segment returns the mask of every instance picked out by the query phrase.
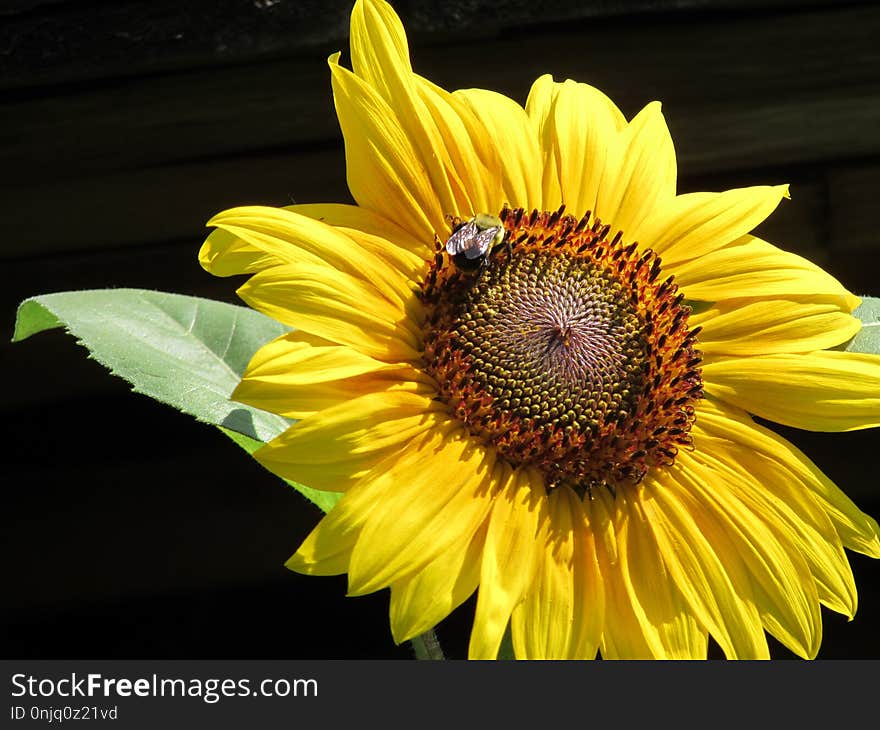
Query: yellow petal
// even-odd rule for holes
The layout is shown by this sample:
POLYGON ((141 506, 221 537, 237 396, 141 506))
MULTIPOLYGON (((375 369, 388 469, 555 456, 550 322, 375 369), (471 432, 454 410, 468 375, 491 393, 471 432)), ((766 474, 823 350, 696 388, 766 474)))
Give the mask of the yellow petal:
POLYGON ((289 418, 302 419, 315 412, 372 392, 403 390, 411 392, 427 391, 424 386, 434 387, 432 380, 419 369, 406 364, 381 362, 348 347, 315 342, 314 338, 301 332, 290 332, 261 347, 250 361, 240 382, 230 398, 289 418))
POLYGON ((803 491, 812 497, 827 514, 839 535, 845 547, 876 558, 880 557, 880 528, 875 520, 860 511, 852 501, 807 457, 793 445, 773 432, 755 423, 742 410, 711 399, 703 399, 698 406, 697 415, 700 431, 714 437, 740 444, 746 449, 780 465, 790 476, 793 491, 803 491))
POLYGON ((447 161, 447 176, 453 191, 454 212, 462 218, 467 218, 482 212, 498 213, 506 201, 501 186, 501 160, 483 123, 461 97, 450 93, 421 77, 416 76, 417 91, 424 107, 434 123, 447 161))
POLYGON ((793 486, 792 474, 782 466, 734 443, 704 435, 699 423, 692 429, 695 437, 695 458, 709 466, 723 465, 730 477, 724 481, 755 514, 760 516, 784 546, 791 546, 789 551, 803 556, 815 581, 820 601, 831 609, 853 618, 857 604, 857 595, 852 573, 840 540, 829 519, 809 493, 793 486))
POLYGON ((348 572, 352 549, 364 525, 372 512, 380 507, 386 494, 396 486, 398 477, 424 470, 424 457, 426 452, 439 447, 448 435, 450 429, 435 429, 401 447, 399 451, 389 455, 364 474, 364 478, 358 482, 349 490, 320 522, 304 541, 297 551, 286 563, 286 567, 297 572, 314 575, 334 575, 348 572))
POLYGON ((766 629, 790 649, 803 658, 814 658, 821 642, 822 628, 818 597, 815 584, 803 558, 781 542, 772 529, 742 501, 728 483, 731 476, 725 470, 699 463, 690 453, 680 451, 677 458, 681 473, 686 472, 692 476, 688 486, 693 495, 722 527, 711 536, 739 591, 744 591, 748 582, 754 592, 755 603, 766 629), (735 569, 741 559, 746 576, 735 569), (730 541, 726 547, 720 540, 730 541))
POLYGON ((704 386, 708 392, 749 412, 782 424, 813 431, 847 431, 880 426, 880 356, 836 351, 820 351, 807 354, 781 354, 709 361, 703 365, 704 386))
POLYGON ((442 434, 433 431, 424 438, 414 441, 411 448, 402 452, 399 456, 395 454, 379 463, 383 467, 366 473, 367 477, 350 488, 309 534, 297 550, 285 564, 290 570, 309 575, 338 575, 347 572, 352 550, 359 534, 372 511, 381 506, 383 496, 394 487, 394 482, 385 475, 390 473, 403 471, 419 465, 422 454, 421 449, 432 442, 440 441, 442 434))
POLYGON ((449 420, 429 391, 423 394, 401 391, 369 393, 318 412, 301 421, 255 452, 254 457, 272 472, 319 489, 340 490, 338 479, 342 477, 342 488, 348 486, 379 460, 420 434, 438 429, 449 420))
POLYGON ((597 197, 606 171, 608 154, 617 133, 625 124, 623 116, 604 94, 593 87, 568 80, 560 84, 553 83, 551 77, 542 77, 533 85, 526 110, 539 126, 540 138, 545 155, 552 158, 552 170, 556 172, 557 182, 544 178, 544 204, 550 209, 556 208, 555 189, 559 190, 559 201, 567 206, 569 212, 577 216, 589 211, 597 212, 597 197))
POLYGON ((374 88, 384 98, 390 102, 397 100, 401 85, 408 85, 412 70, 410 65, 408 43, 403 25, 391 6, 385 2, 369 0, 358 0, 352 10, 350 35, 352 66, 355 73, 374 88))
POLYGON ((480 572, 480 558, 484 548, 486 526, 481 524, 469 542, 461 540, 452 544, 447 550, 416 574, 391 585, 390 614, 391 629, 395 643, 402 643, 432 628, 445 618, 474 592, 478 584, 480 572))
POLYGON ((556 164, 556 140, 553 117, 557 93, 561 85, 554 82, 551 75, 545 74, 537 79, 532 86, 526 104, 526 113, 538 136, 543 172, 541 179, 543 210, 557 210, 562 202, 559 173, 556 164))
POLYGON ((351 54, 354 73, 368 84, 393 110, 406 139, 410 141, 445 214, 467 214, 488 203, 478 192, 491 178, 477 167, 478 157, 469 149, 471 142, 460 119, 437 88, 419 83, 410 66, 408 45, 402 24, 390 6, 386 3, 368 2, 356 3, 351 16, 351 54))
POLYGON ((675 195, 677 167, 673 144, 658 102, 653 102, 644 108, 622 131, 609 148, 601 181, 598 189, 594 211, 603 222, 612 226, 612 233, 621 230, 627 238, 632 238, 632 234, 653 211, 667 205, 675 195))
MULTIPOLYGON (((291 251, 288 245, 256 245, 229 231, 218 229, 211 232, 199 251, 199 264, 212 275, 223 277, 255 273, 264 269, 291 262, 298 251, 291 251)), ((314 262, 316 257, 301 252, 299 260, 307 259, 314 262)))
POLYGON ((788 197, 788 185, 760 186, 729 190, 719 193, 694 193, 679 195, 654 211, 638 228, 625 233, 661 255, 664 266, 675 274, 674 265, 700 257, 723 247, 750 232, 773 212, 783 197, 788 197))
POLYGON ((370 393, 395 393, 399 392, 414 393, 425 392, 423 384, 417 379, 421 372, 405 365, 401 370, 391 370, 379 373, 308 384, 279 387, 260 379, 250 379, 241 382, 230 399, 296 420, 305 419, 319 412, 370 393))
POLYGON ((335 106, 345 142, 346 171, 349 190, 358 205, 392 220, 420 240, 432 241, 436 231, 445 230, 444 211, 418 153, 402 128, 392 107, 364 81, 340 65, 336 54, 329 59, 335 106))
POLYGON ((538 517, 541 510, 540 503, 545 500, 543 481, 539 473, 532 470, 512 470, 508 466, 502 487, 495 499, 489 520, 480 572, 480 585, 468 653, 470 659, 492 659, 496 658, 514 606, 519 602, 532 579, 534 568, 534 551, 538 517))
POLYGON ((574 541, 573 570, 575 611, 571 642, 573 658, 595 658, 600 645, 605 615, 605 590, 599 566, 595 541, 594 522, 590 501, 584 502, 568 491, 568 500, 577 502, 578 510, 572 505, 574 541))
POLYGON ((744 356, 781 353, 801 353, 830 348, 847 341, 861 329, 860 321, 849 314, 846 308, 841 308, 839 300, 802 297, 798 299, 731 300, 716 304, 712 309, 690 317, 689 326, 703 326, 699 338, 699 349, 706 354, 740 355, 744 356))
POLYGON ((422 274, 425 260, 432 258, 434 254, 433 239, 419 239, 403 228, 399 224, 365 208, 344 204, 301 204, 286 207, 285 209, 331 225, 339 229, 375 256, 395 268, 412 281, 420 281, 422 274))
POLYGON ((302 332, 289 332, 262 346, 251 359, 243 376, 244 380, 254 379, 281 387, 301 385, 311 385, 323 381, 343 379, 378 371, 398 370, 400 364, 383 362, 369 357, 349 347, 330 344, 313 344, 312 338, 305 339, 302 332))
POLYGON ((256 274, 238 290, 239 296, 251 306, 276 320, 339 344, 352 347, 373 358, 391 362, 414 361, 419 358, 420 336, 418 326, 410 320, 402 309, 392 305, 361 279, 326 267, 307 264, 276 266, 256 274))
MULTIPOLYGON (((584 562, 585 521, 580 500, 566 487, 554 489, 548 497, 546 509, 540 520, 534 555, 536 559, 534 577, 523 601, 514 608, 511 618, 512 637, 517 658, 530 659, 581 659, 594 657, 597 649, 598 628, 593 620, 597 607, 601 617, 601 602, 598 607, 583 603, 596 575, 585 576, 583 569, 590 566, 584 562)), ((601 601, 601 595, 589 597, 601 601)))
POLYGON ((496 165, 500 171, 503 200, 512 207, 522 207, 528 210, 544 208, 541 184, 543 172, 541 148, 536 128, 522 107, 510 98, 494 92, 480 89, 467 89, 454 92, 454 96, 460 98, 481 122, 491 142, 489 146, 500 158, 496 165))
POLYGON ((404 276, 389 267, 338 229, 324 223, 285 209, 255 206, 225 210, 209 221, 208 225, 216 226, 243 239, 250 245, 277 257, 286 264, 308 264, 314 266, 324 265, 329 269, 370 281, 378 292, 391 303, 401 305, 413 299, 412 284, 404 276))
POLYGON ((740 298, 781 299, 805 295, 813 297, 834 298, 851 312, 859 300, 851 294, 835 279, 821 268, 801 257, 784 251, 753 236, 744 236, 735 243, 674 267, 675 280, 688 299, 714 302, 719 300, 740 298))
POLYGON ((623 565, 627 548, 628 515, 618 502, 604 489, 599 489, 590 503, 592 522, 598 534, 596 542, 599 569, 604 582, 605 598, 604 624, 600 647, 602 659, 652 659, 660 656, 662 650, 651 631, 646 634, 647 625, 637 615, 623 577, 623 565))
POLYGON ((622 511, 627 513, 625 536, 626 548, 621 551, 620 569, 623 583, 632 602, 635 615, 641 624, 655 657, 666 659, 706 659, 708 643, 707 632, 697 621, 667 569, 660 549, 644 511, 640 507, 638 497, 621 492, 617 496, 622 511))
POLYGON ((726 656, 731 659, 754 659, 769 658, 769 652, 759 613, 750 598, 738 592, 714 547, 707 539, 703 526, 708 519, 701 506, 688 491, 687 485, 679 482, 673 472, 649 474, 637 498, 657 542, 658 550, 669 574, 694 616, 715 639, 726 656))
POLYGON ((304 541, 297 551, 285 564, 288 569, 302 574, 327 576, 347 573, 352 548, 359 532, 377 498, 381 496, 382 489, 370 489, 369 485, 363 484, 346 493, 343 497, 319 523, 304 541))
POLYGON ((302 420, 316 413, 370 393, 381 392, 427 392, 419 379, 420 371, 407 366, 396 369, 387 370, 333 380, 319 380, 313 383, 284 384, 288 371, 279 372, 277 376, 267 373, 247 377, 241 381, 231 396, 232 400, 250 405, 295 420, 302 420))
POLYGON ((400 476, 396 488, 384 498, 380 510, 371 516, 360 535, 353 552, 349 573, 349 595, 359 595, 372 592, 415 574, 458 541, 468 541, 488 513, 497 487, 493 470, 496 455, 468 437, 448 438, 444 443, 424 451, 424 462, 420 470, 400 476), (429 462, 431 469, 423 468, 429 462))

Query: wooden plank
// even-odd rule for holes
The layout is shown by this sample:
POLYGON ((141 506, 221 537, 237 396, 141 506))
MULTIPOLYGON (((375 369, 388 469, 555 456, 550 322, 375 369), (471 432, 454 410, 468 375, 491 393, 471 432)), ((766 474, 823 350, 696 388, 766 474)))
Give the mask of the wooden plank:
POLYGON ((0 221, 0 256, 9 257, 134 245, 177 240, 190 240, 195 249, 204 237, 206 220, 227 207, 255 204, 284 205, 294 202, 348 201, 342 149, 320 149, 289 155, 277 155, 148 168, 73 181, 58 181, 4 190, 4 205, 11 212, 0 221))
MULTIPOLYGON (((787 15, 765 24, 748 17, 729 19, 723 24, 707 20, 614 25, 501 37, 490 44, 470 43, 414 50, 416 69, 449 88, 478 85, 498 89, 523 101, 533 78, 546 72, 596 83, 632 114, 653 98, 662 99, 692 167, 688 174, 731 165, 773 164, 799 158, 818 146, 819 159, 875 152, 880 145, 876 133, 880 93, 880 51, 872 30, 880 25, 880 6, 787 15), (827 37, 835 37, 834 49, 829 48, 827 37)), ((6 171, 0 186, 10 186, 190 160, 251 153, 339 139, 323 53, 312 57, 106 83, 95 87, 20 97, 0 105, 5 132, 0 139, 0 167, 6 171)))
MULTIPOLYGON (((0 220, 0 255, 8 262, 16 258, 31 258, 37 255, 146 245, 164 241, 186 241, 194 252, 205 235, 204 223, 215 213, 225 208, 245 204, 285 205, 294 202, 350 201, 345 182, 344 160, 341 148, 307 153, 227 160, 148 169, 77 181, 57 181, 53 185, 25 186, 4 191, 8 214, 0 220)), ((791 214, 795 232, 785 237, 799 239, 798 248, 807 255, 815 255, 822 246, 815 220, 817 184, 812 177, 798 179, 784 170, 750 172, 744 171, 737 175, 703 175, 681 181, 680 190, 718 190, 744 185, 795 182, 794 200, 784 203, 772 219, 771 228, 791 214)), ((680 168, 693 167, 685 149, 680 168)), ((786 225, 769 237, 785 236, 786 225)))
MULTIPOLYGON (((216 0, 191 0, 186 3, 127 0, 101 4, 55 0, 13 0, 0 9, 0 88, 17 88, 244 61, 300 53, 316 47, 338 45, 347 35, 351 0, 262 0, 217 4, 216 0)), ((745 11, 765 16, 782 11, 833 5, 836 0, 595 0, 589 3, 567 0, 536 4, 507 0, 486 4, 463 0, 422 2, 394 2, 412 35, 422 42, 442 42, 461 37, 489 37, 512 29, 551 25, 592 22, 604 18, 652 18, 667 15, 732 13, 745 11)), ((849 0, 846 5, 864 4, 870 0, 849 0)))
POLYGON ((878 196, 880 192, 880 159, 864 159, 858 164, 831 167, 827 172, 827 181, 829 196, 826 225, 829 239, 829 268, 832 272, 845 271, 847 276, 843 279, 856 294, 880 296, 880 235, 877 224, 878 196))
POLYGON ((875 132, 880 126, 880 89, 857 91, 844 98, 813 96, 809 99, 768 101, 747 107, 737 104, 721 104, 674 113, 667 105, 667 118, 679 152, 680 168, 687 172, 701 173, 714 170, 742 170, 753 168, 809 164, 817 167, 834 162, 876 156, 880 151, 880 136, 875 132))
POLYGON ((828 261, 828 246, 823 217, 826 207, 827 190, 823 181, 810 178, 803 180, 773 180, 764 182, 790 182, 791 200, 783 200, 777 209, 762 223, 755 229, 754 234, 784 249, 808 258, 818 265, 825 266, 828 261))
MULTIPOLYGON (((845 252, 856 253, 860 251, 880 251, 880 226, 878 226, 878 200, 880 200, 880 162, 875 160, 863 165, 831 168, 828 173, 828 180, 830 199, 830 244, 834 255, 845 252)), ((876 280, 874 288, 875 292, 880 296, 880 280, 876 280)), ((880 276, 880 268, 876 268, 873 273, 880 276)))
POLYGON ((270 57, 326 45, 346 36, 351 3, 344 0, 325 2, 318 0, 260 0, 219 4, 214 0, 191 0, 187 3, 126 0, 112 3, 62 2, 7 15, 0 29, 0 87, 10 89, 159 72, 270 57))
MULTIPOLYGON (((0 108, 11 131, 0 141, 0 166, 6 173, 0 181, 7 215, 0 222, 0 258, 201 237, 201 224, 216 210, 239 203, 346 200, 341 145, 326 84, 326 68, 320 58, 305 62, 284 62, 153 79, 7 104, 0 108), (304 70, 303 94, 283 90, 279 79, 294 79, 296 69, 304 70)), ((758 167, 784 179, 786 168, 880 155, 880 52, 867 28, 880 24, 880 8, 858 8, 837 12, 788 16, 772 31, 803 50, 787 61, 766 32, 743 20, 719 27, 701 22, 665 28, 662 34, 640 26, 601 32, 583 61, 584 37, 575 34, 502 40, 482 63, 471 44, 460 48, 469 55, 434 57, 439 80, 453 87, 467 82, 465 69, 480 68, 480 84, 500 87, 522 98, 529 79, 538 72, 525 67, 548 59, 559 74, 587 78, 589 66, 630 114, 653 96, 672 99, 664 109, 678 149, 682 177, 758 167), (833 32, 842 44, 830 64, 824 33, 833 32), (741 50, 747 39, 757 44, 745 64, 741 50), (717 63, 708 63, 717 46, 717 63)))
POLYGON ((229 155, 257 154, 311 143, 338 143, 339 133, 330 88, 325 54, 308 59, 151 77, 130 81, 108 82, 94 88, 65 87, 62 91, 0 104, 5 133, 0 140, 0 167, 15 174, 0 181, 0 185, 17 187, 20 183, 45 182, 81 178, 100 173, 124 171, 229 155))
POLYGON ((832 250, 829 254, 825 268, 842 282, 854 293, 861 296, 880 296, 880 287, 878 283, 880 268, 880 249, 875 240, 873 248, 869 249, 836 251, 832 250))

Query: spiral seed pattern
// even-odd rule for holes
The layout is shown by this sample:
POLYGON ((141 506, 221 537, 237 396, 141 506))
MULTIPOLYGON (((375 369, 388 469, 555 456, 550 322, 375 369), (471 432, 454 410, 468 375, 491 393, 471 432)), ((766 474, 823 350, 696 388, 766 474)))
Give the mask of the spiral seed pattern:
POLYGON ((671 277, 660 282, 660 259, 652 252, 621 244, 621 234, 608 241, 608 228, 586 216, 578 220, 559 210, 554 213, 505 209, 500 216, 505 228, 505 243, 495 248, 477 271, 459 271, 443 251, 443 242, 437 239, 437 254, 423 284, 422 296, 427 312, 424 343, 425 368, 437 381, 450 413, 515 466, 530 464, 544 471, 549 488, 567 483, 582 494, 600 485, 613 489, 639 481, 650 467, 673 463, 678 447, 689 446, 694 401, 702 395, 698 353, 694 347, 698 331, 687 329, 688 310, 671 277))

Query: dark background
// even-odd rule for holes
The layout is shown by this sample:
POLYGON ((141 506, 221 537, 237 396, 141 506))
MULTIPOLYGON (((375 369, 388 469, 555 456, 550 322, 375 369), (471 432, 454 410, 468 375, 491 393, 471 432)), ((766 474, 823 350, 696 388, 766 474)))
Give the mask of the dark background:
MULTIPOLYGON (((27 296, 66 289, 123 286, 154 288, 234 301, 235 281, 211 278, 195 262, 207 218, 237 204, 348 201, 342 145, 333 109, 325 56, 346 47, 350 2, 109 0, 16 0, 0 4, 0 381, 2 389, 3 650, 6 658, 406 658, 411 651, 391 644, 386 593, 346 600, 344 578, 307 578, 287 572, 282 564, 320 517, 318 511, 246 457, 220 433, 130 391, 59 331, 10 346, 16 304, 27 296)), ((415 69, 445 87, 479 86, 504 92, 523 102, 532 80, 544 72, 594 83, 611 96, 629 116, 652 99, 660 98, 679 153, 680 192, 790 181, 793 195, 760 230, 767 239, 818 261, 857 293, 879 293, 880 252, 875 201, 880 190, 880 11, 877 3, 822 0, 591 0, 542 4, 524 0, 424 2, 395 3, 408 29, 415 69)), ((876 471, 877 431, 829 435, 785 431, 870 513, 880 515, 876 471)), ((826 611, 822 658, 880 657, 880 563, 852 554, 861 610, 853 623, 826 611)), ((440 627, 440 637, 451 656, 464 657, 471 602, 440 627)))

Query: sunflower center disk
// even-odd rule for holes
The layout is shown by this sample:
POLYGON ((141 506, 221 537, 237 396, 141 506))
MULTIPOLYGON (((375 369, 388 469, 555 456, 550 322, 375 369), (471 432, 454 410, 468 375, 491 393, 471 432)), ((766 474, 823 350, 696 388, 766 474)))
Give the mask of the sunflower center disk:
POLYGON ((527 214, 521 209, 504 209, 500 215, 504 230, 504 242, 488 252, 477 270, 458 269, 437 240, 437 253, 423 284, 422 297, 427 309, 424 343, 425 369, 435 378, 452 415, 515 466, 532 465, 543 471, 550 489, 566 483, 581 494, 601 485, 612 489, 639 481, 650 467, 671 464, 680 446, 690 446, 695 401, 702 396, 699 353, 693 348, 698 330, 687 329, 688 309, 671 277, 661 281, 660 260, 654 253, 621 243, 621 235, 607 241, 608 227, 585 216, 579 220, 560 211, 527 214))

